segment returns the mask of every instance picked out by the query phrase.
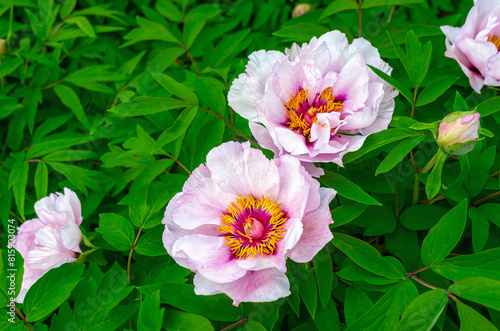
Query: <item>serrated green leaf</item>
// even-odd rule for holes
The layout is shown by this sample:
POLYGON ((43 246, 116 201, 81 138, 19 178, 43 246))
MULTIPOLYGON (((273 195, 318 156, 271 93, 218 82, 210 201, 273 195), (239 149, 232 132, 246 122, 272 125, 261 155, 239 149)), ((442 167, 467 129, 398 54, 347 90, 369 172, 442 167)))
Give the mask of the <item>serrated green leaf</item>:
POLYGON ((320 182, 327 187, 334 188, 337 192, 340 195, 351 200, 365 204, 372 205, 381 205, 380 203, 368 194, 356 184, 337 173, 331 172, 326 171, 324 176, 320 177, 320 182))
POLYGON ((421 252, 423 262, 425 266, 431 266, 445 259, 457 244, 464 230, 467 218, 467 201, 465 198, 461 203, 457 205, 442 217, 438 223, 432 228, 424 239, 421 252))
POLYGON ((27 322, 32 322, 40 320, 48 315, 52 312, 68 298, 71 292, 81 279, 84 269, 83 264, 65 263, 59 267, 51 269, 46 273, 31 287, 26 295, 24 302, 24 310, 27 322))
POLYGON ((334 237, 331 242, 339 249, 352 259, 359 266, 375 274, 391 279, 403 279, 407 275, 402 275, 393 265, 384 259, 374 247, 363 241, 350 236, 338 233, 334 233, 334 237))

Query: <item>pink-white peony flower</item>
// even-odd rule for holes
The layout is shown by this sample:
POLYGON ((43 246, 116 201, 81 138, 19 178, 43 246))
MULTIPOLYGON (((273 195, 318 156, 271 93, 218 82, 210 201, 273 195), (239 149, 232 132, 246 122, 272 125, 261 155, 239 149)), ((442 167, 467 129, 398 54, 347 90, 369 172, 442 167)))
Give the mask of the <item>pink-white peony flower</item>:
POLYGON ((483 85, 496 86, 500 86, 500 0, 475 0, 474 5, 467 16, 465 24, 461 27, 442 26, 441 29, 446 37, 446 44, 447 50, 444 55, 457 61, 464 72, 469 78, 470 84, 475 91, 479 94, 483 85))
POLYGON ((254 136, 262 147, 272 150, 278 155, 290 154, 302 161, 311 162, 334 162, 342 166, 342 158, 344 154, 359 149, 368 135, 386 129, 391 120, 394 109, 394 97, 399 93, 377 76, 366 64, 371 65, 390 75, 392 68, 380 58, 378 51, 366 40, 362 38, 355 39, 350 45, 344 34, 333 30, 300 46, 295 44, 284 52, 260 50, 251 54, 245 72, 235 79, 228 94, 229 105, 239 114, 250 121, 250 127, 254 136))
POLYGON ((446 153, 453 155, 462 155, 466 154, 474 149, 476 142, 479 139, 480 125, 479 121, 480 113, 473 111, 467 112, 455 112, 444 117, 439 126, 438 132, 437 143, 446 153))
POLYGON ((237 306, 241 302, 264 302, 273 301, 289 295, 289 281, 285 274, 287 256, 299 263, 310 261, 319 250, 333 238, 328 225, 333 223, 329 209, 329 203, 336 193, 333 189, 319 188, 319 183, 308 174, 297 159, 286 155, 269 161, 260 150, 250 148, 250 143, 227 142, 209 151, 206 164, 196 168, 184 185, 183 191, 174 196, 167 206, 163 222, 166 228, 162 237, 166 250, 180 265, 195 272, 194 282, 196 295, 207 295, 224 293, 233 299, 233 304, 237 306))
POLYGON ((29 288, 47 271, 68 262, 75 262, 77 253, 81 253, 80 246, 82 236, 79 226, 82 221, 80 201, 74 192, 66 188, 63 193, 51 194, 35 203, 35 212, 39 218, 26 221, 19 227, 14 246, 24 258, 24 272, 21 290, 16 299, 17 303, 22 303, 29 288))

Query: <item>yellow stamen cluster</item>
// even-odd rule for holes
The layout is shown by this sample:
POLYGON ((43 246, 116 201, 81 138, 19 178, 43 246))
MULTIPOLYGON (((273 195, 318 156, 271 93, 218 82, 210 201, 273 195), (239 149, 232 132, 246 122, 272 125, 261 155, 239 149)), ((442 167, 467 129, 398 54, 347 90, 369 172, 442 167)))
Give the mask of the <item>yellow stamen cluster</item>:
POLYGON ((488 37, 487 41, 492 42, 500 52, 500 37, 495 35, 488 35, 488 37))
POLYGON ((320 99, 327 102, 316 108, 314 102, 307 111, 299 111, 300 106, 305 107, 309 106, 307 103, 307 96, 308 90, 300 90, 294 98, 293 94, 285 105, 287 112, 287 118, 290 120, 286 123, 292 131, 302 133, 307 138, 309 138, 312 123, 321 124, 316 122, 318 113, 329 113, 335 111, 342 112, 343 109, 343 105, 341 101, 335 101, 335 96, 332 96, 332 88, 327 88, 320 94, 320 99))
POLYGON ((231 248, 233 255, 240 259, 247 259, 249 256, 256 257, 259 253, 263 258, 265 254, 273 254, 276 247, 276 243, 282 239, 285 231, 284 224, 287 219, 280 207, 281 204, 276 204, 274 198, 263 197, 259 199, 249 195, 245 197, 241 195, 237 195, 236 203, 232 202, 221 216, 222 220, 219 230, 223 235, 226 240, 225 245, 231 248), (251 212, 264 213, 268 213, 265 215, 270 216, 269 221, 264 224, 265 230, 263 236, 258 239, 253 239, 246 233, 248 221, 251 212), (248 215, 245 219, 241 220, 242 215, 248 215))

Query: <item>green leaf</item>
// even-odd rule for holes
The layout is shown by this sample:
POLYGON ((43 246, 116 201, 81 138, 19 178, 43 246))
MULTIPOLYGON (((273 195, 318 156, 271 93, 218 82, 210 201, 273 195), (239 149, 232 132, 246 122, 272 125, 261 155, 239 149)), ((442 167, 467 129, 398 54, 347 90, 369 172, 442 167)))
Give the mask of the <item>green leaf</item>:
POLYGON ((456 301, 459 318, 461 323, 460 330, 463 331, 498 331, 498 329, 487 319, 483 315, 472 308, 466 305, 459 301, 456 301))
POLYGON ((31 287, 26 295, 24 302, 24 310, 27 322, 32 322, 40 320, 47 316, 63 303, 69 296, 71 292, 81 279, 85 267, 81 264, 69 263, 65 263, 59 267, 51 269, 46 273, 31 287))
POLYGON ((43 142, 32 145, 27 152, 26 158, 30 159, 39 157, 55 151, 63 150, 77 145, 89 143, 95 140, 97 138, 90 136, 79 136, 74 133, 73 138, 55 139, 48 140, 43 142))
POLYGON ((322 19, 342 11, 347 10, 356 10, 360 7, 354 2, 350 0, 336 0, 332 2, 331 2, 326 9, 324 9, 322 14, 319 20, 321 21, 322 19))
POLYGON ((462 111, 469 111, 469 107, 467 103, 461 95, 457 92, 456 91, 454 102, 452 109, 453 112, 462 111))
POLYGON ((123 217, 117 214, 109 213, 99 214, 99 226, 98 230, 103 236, 106 241, 112 245, 117 249, 121 251, 125 251, 130 250, 134 241, 135 233, 134 229, 130 221, 123 217))
POLYGON ((314 263, 314 267, 318 288, 319 298, 322 305, 325 309, 331 298, 331 295, 333 283, 333 267, 331 257, 327 247, 326 246, 321 250, 319 251, 313 259, 314 263))
POLYGON ((467 278, 479 276, 488 278, 500 281, 500 248, 496 248, 488 250, 476 254, 466 255, 446 259, 432 267, 432 270, 441 275, 456 282, 457 281, 467 278))
POLYGON ((27 182, 28 182, 29 165, 24 159, 20 157, 13 166, 10 174, 9 179, 8 187, 12 189, 16 204, 22 219, 26 221, 25 214, 25 199, 27 182))
POLYGON ((413 299, 418 296, 418 291, 414 284, 408 279, 394 286, 390 289, 365 313, 344 331, 354 331, 361 330, 365 331, 388 330, 393 330, 400 316, 413 299))
POLYGON ((352 203, 350 204, 346 204, 337 207, 331 212, 334 223, 332 226, 333 228, 342 226, 354 220, 365 211, 368 207, 368 205, 359 203, 352 203))
POLYGON ((314 275, 312 270, 307 263, 289 263, 289 267, 294 278, 295 282, 298 287, 298 291, 304 303, 312 318, 314 319, 317 307, 318 297, 318 291, 314 275))
POLYGON ((476 111, 480 113, 481 114, 481 118, 483 118, 492 114, 496 112, 500 111, 500 96, 496 96, 488 99, 480 103, 477 107, 476 111))
POLYGON ((352 182, 339 174, 332 172, 325 171, 325 175, 320 178, 320 182, 324 185, 328 187, 333 188, 342 196, 351 200, 370 205, 382 205, 378 201, 373 198, 357 185, 352 182))
POLYGON ((426 190, 427 198, 430 199, 434 198, 439 192, 441 188, 441 179, 443 166, 450 155, 446 153, 440 148, 438 150, 438 154, 436 162, 433 167, 432 170, 427 179, 426 186, 426 190))
POLYGON ((63 84, 59 84, 54 87, 54 91, 65 106, 69 107, 71 111, 75 114, 75 116, 84 126, 88 130, 90 129, 90 125, 87 118, 79 99, 75 92, 71 88, 63 84))
POLYGON ((442 217, 438 223, 431 229, 423 241, 421 251, 422 261, 425 266, 431 266, 445 259, 456 245, 461 237, 464 230, 467 218, 467 200, 465 199, 442 217))
POLYGON ((400 322, 395 326, 394 330, 406 330, 417 331, 424 330, 428 331, 431 330, 445 309, 448 299, 446 290, 440 289, 433 289, 435 290, 428 291, 422 294, 412 301, 405 311, 400 322))
POLYGON ((330 296, 326 306, 323 310, 320 306, 318 309, 314 321, 316 325, 320 331, 339 331, 341 330, 339 318, 337 308, 334 301, 330 296))
POLYGON ((47 196, 48 180, 48 170, 46 164, 43 162, 38 162, 35 174, 35 179, 34 183, 36 191, 37 199, 39 200, 42 198, 47 196))
POLYGON ((488 239, 489 235, 489 222, 487 216, 481 209, 477 208, 470 208, 468 214, 472 224, 472 241, 473 251, 476 253, 480 252, 484 247, 488 239))
POLYGON ((479 209, 486 215, 489 220, 499 227, 500 227, 500 204, 492 203, 486 203, 488 204, 483 204, 479 206, 479 209))
POLYGON ((166 255, 167 252, 163 244, 162 236, 165 229, 166 228, 162 225, 149 230, 146 234, 141 236, 136 246, 135 251, 139 254, 147 256, 153 256, 166 255))
POLYGON ((393 265, 383 258, 380 254, 374 247, 363 241, 350 236, 338 233, 334 233, 334 237, 331 242, 339 249, 352 259, 359 266, 375 274, 391 279, 404 279, 406 275, 401 274, 393 265))
POLYGON ((171 127, 165 130, 158 138, 155 144, 154 149, 155 152, 167 144, 173 141, 185 133, 191 123, 196 115, 198 110, 198 106, 194 106, 185 109, 179 116, 171 127))
POLYGON ((1 78, 10 74, 11 73, 24 63, 23 59, 19 58, 14 58, 0 64, 0 78, 1 78))
POLYGON ((94 30, 91 24, 87 18, 83 16, 74 16, 72 17, 67 19, 66 22, 70 24, 76 24, 85 34, 91 38, 96 38, 96 35, 94 30))
POLYGON ((487 182, 489 177, 489 171, 493 164, 496 156, 496 146, 490 146, 479 155, 479 157, 471 158, 470 161, 470 170, 469 175, 465 182, 465 186, 470 192, 470 196, 474 197, 480 194, 487 182))
POLYGON ((409 207, 402 212, 399 218, 400 223, 406 228, 412 231, 417 231, 428 230, 434 226, 448 211, 448 209, 435 205, 431 204, 417 204, 409 207))
POLYGON ((435 80, 425 87, 419 95, 417 99, 416 106, 421 106, 425 105, 434 101, 450 88, 458 79, 458 77, 446 76, 445 77, 441 77, 435 80))
POLYGON ((137 323, 137 331, 160 331, 162 327, 164 315, 165 308, 160 308, 160 291, 158 290, 151 295, 146 297, 141 303, 139 310, 138 318, 137 323))
POLYGON ((345 318, 347 326, 352 325, 357 319, 371 308, 373 304, 369 297, 365 293, 364 291, 359 289, 354 286, 349 286, 346 291, 345 297, 344 308, 345 318))
POLYGON ((321 25, 309 23, 300 23, 298 24, 284 27, 273 33, 272 34, 278 37, 282 38, 286 41, 305 42, 310 42, 311 38, 316 36, 320 36, 329 31, 330 30, 321 25))
POLYGON ((167 330, 186 331, 196 331, 194 330, 213 331, 214 328, 208 319, 202 316, 194 314, 176 310, 167 309, 164 316, 163 323, 163 328, 167 330))
POLYGON ((362 9, 365 9, 379 6, 400 5, 404 5, 423 2, 423 0, 364 0, 362 4, 362 9))
POLYGON ((196 38, 202 30, 206 23, 205 19, 206 15, 203 13, 194 13, 190 12, 187 17, 184 27, 184 36, 183 34, 185 49, 190 49, 194 42, 196 38))
POLYGON ((169 110, 176 109, 184 108, 190 106, 190 103, 182 100, 171 98, 161 98, 145 96, 140 96, 128 102, 122 103, 108 110, 110 112, 116 113, 123 116, 139 116, 157 113, 169 110))
POLYGON ((192 165, 195 166, 205 162, 207 153, 215 147, 220 145, 223 141, 224 131, 226 127, 225 123, 217 119, 213 119, 204 124, 200 130, 197 136, 194 148, 192 165))
MULTIPOLYGON (((194 292, 194 286, 189 284, 169 283, 162 283, 162 284, 151 286, 139 286, 137 289, 143 293, 150 294, 160 289, 160 302, 171 305, 184 311, 201 315, 209 319, 220 321, 226 321, 230 322, 238 320, 243 317, 243 306, 236 307, 232 305, 232 300, 225 295, 220 294, 209 296, 197 296, 194 292)), ((168 317, 163 320, 168 322, 168 317)))
POLYGON ((354 263, 342 267, 340 271, 336 273, 337 277, 350 281, 359 282, 364 282, 369 284, 378 285, 384 285, 391 284, 401 281, 398 279, 389 279, 375 274, 366 270, 354 263))
POLYGON ((418 90, 419 87, 427 73, 430 61, 432 50, 432 45, 429 40, 423 47, 418 38, 413 30, 410 30, 406 36, 406 44, 407 56, 409 61, 410 67, 409 75, 415 89, 418 90))
POLYGON ((176 43, 180 44, 179 40, 163 25, 159 23, 151 21, 141 17, 137 16, 136 18, 139 28, 135 28, 122 38, 128 41, 120 47, 127 47, 141 41, 154 40, 159 40, 176 43))
POLYGON ((183 84, 179 83, 172 78, 163 74, 156 73, 152 73, 153 78, 164 88, 171 93, 175 95, 185 101, 193 105, 198 105, 198 98, 194 92, 183 84))
POLYGON ((103 93, 112 94, 116 94, 115 90, 103 84, 97 82, 102 82, 121 81, 126 79, 126 76, 120 74, 113 71, 108 70, 110 69, 114 69, 114 67, 110 65, 94 65, 85 67, 68 75, 64 80, 78 86, 91 91, 95 91, 103 93))
POLYGON ((409 130, 398 128, 391 128, 373 134, 367 137, 363 145, 359 150, 352 152, 348 153, 344 156, 342 160, 344 165, 352 162, 358 159, 364 155, 378 148, 388 144, 395 141, 403 139, 409 137, 419 135, 419 134, 409 130))
POLYGON ((398 81, 382 71, 370 65, 368 65, 377 75, 385 81, 390 84, 402 94, 408 101, 412 106, 414 104, 413 97, 413 96, 409 89, 405 87, 398 81))
POLYGON ((69 16, 75 7, 77 2, 77 0, 69 0, 65 1, 60 10, 60 15, 61 19, 64 19, 69 16))
POLYGON ((463 279, 451 285, 448 289, 448 291, 463 298, 500 311, 500 281, 481 277, 472 277, 470 278, 463 279))
POLYGON ((375 176, 376 175, 387 172, 393 168, 421 142, 425 139, 425 135, 411 137, 403 141, 396 146, 384 159, 380 164, 376 170, 375 176))

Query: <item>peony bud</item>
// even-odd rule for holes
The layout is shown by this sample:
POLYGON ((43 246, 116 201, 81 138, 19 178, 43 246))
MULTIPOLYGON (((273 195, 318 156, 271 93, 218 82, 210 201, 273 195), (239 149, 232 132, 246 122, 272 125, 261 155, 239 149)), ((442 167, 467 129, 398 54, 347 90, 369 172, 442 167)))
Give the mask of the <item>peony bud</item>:
POLYGON ((292 13, 292 17, 294 18, 304 14, 312 10, 312 6, 308 3, 301 3, 303 4, 298 4, 294 9, 292 13))
POLYGON ((8 51, 8 46, 6 40, 2 39, 0 39, 0 55, 5 55, 8 51))
POLYGON ((438 145, 447 153, 453 155, 464 155, 474 149, 480 130, 479 120, 480 114, 473 111, 467 112, 454 112, 446 116, 441 122, 439 126, 437 141, 438 145))

